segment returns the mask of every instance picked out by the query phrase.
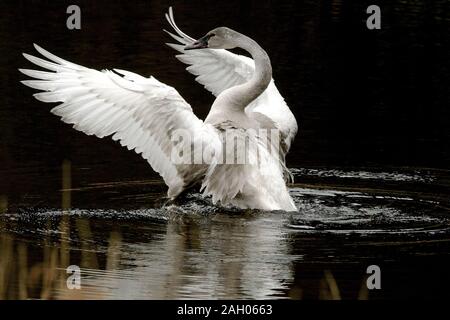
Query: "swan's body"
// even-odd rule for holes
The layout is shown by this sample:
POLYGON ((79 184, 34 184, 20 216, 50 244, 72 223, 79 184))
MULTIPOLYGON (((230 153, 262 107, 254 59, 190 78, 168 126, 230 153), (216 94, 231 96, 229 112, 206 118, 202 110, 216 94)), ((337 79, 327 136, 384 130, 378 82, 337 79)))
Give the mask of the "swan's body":
MULTIPOLYGON (((211 196, 214 203, 266 210, 296 210, 285 183, 283 176, 286 172, 284 158, 297 131, 297 125, 294 117, 274 85, 270 60, 265 51, 253 40, 228 28, 217 28, 206 35, 201 42, 192 39, 179 30, 175 24, 171 8, 166 17, 178 35, 169 34, 181 44, 168 44, 183 54, 176 57, 191 66, 186 69, 199 77, 195 78, 217 97, 206 119, 202 121, 195 116, 190 106, 175 89, 158 81, 154 77, 146 78, 124 70, 98 71, 74 64, 57 57, 36 45, 36 50, 50 61, 23 54, 28 60, 52 72, 21 69, 22 73, 39 80, 25 80, 24 84, 33 88, 45 91, 34 95, 38 100, 45 102, 63 102, 51 111, 61 117, 64 122, 74 124, 74 128, 90 135, 95 135, 101 138, 110 135, 129 149, 141 154, 162 177, 169 188, 168 196, 173 199, 189 187, 201 181, 205 196, 211 196), (238 140, 247 140, 254 147, 248 155, 254 162, 237 163, 221 162, 225 158, 234 156, 231 149, 225 146, 228 135, 238 140), (174 161, 173 154, 179 154, 180 150, 195 144, 208 150, 211 156, 208 162, 174 161), (270 153, 270 147, 260 134, 249 134, 261 129, 277 129, 280 133, 281 154, 270 153), (225 50, 239 46, 249 52, 253 59, 237 55, 225 50), (175 141, 171 135, 178 130, 186 131, 192 139, 175 141), (189 50, 206 46, 213 49, 189 50)), ((193 148, 192 159, 205 157, 203 151, 193 148)))

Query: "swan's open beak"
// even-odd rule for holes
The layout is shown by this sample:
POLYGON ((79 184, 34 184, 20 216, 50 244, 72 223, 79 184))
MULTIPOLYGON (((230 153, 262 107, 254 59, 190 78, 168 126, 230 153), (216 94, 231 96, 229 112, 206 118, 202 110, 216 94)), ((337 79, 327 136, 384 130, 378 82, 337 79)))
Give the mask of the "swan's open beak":
POLYGON ((197 49, 208 48, 208 41, 210 37, 210 36, 207 35, 199 39, 191 44, 186 45, 184 48, 184 50, 190 50, 197 49))

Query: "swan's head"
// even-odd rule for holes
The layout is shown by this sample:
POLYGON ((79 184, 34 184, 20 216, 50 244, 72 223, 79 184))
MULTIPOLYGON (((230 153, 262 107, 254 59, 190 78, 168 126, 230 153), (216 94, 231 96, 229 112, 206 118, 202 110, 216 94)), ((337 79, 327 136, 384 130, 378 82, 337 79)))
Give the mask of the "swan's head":
POLYGON ((215 49, 232 49, 236 47, 236 40, 240 34, 235 31, 229 28, 225 27, 220 27, 214 29, 210 31, 204 36, 191 44, 187 45, 184 49, 187 50, 208 48, 215 49))

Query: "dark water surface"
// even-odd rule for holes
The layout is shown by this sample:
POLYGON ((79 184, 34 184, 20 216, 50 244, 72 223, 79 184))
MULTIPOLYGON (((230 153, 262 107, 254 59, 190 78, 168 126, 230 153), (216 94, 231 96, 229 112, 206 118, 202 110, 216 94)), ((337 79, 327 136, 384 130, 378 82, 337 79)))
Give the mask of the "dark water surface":
POLYGON ((165 204, 166 187, 143 159, 107 139, 101 140, 78 133, 49 113, 50 106, 33 100, 32 90, 20 85, 18 67, 29 67, 20 52, 32 53, 33 42, 68 60, 98 69, 115 67, 154 77, 177 88, 201 118, 205 116, 213 99, 184 69, 164 43, 170 39, 160 30, 168 27, 163 16, 169 5, 162 1, 78 1, 82 9, 82 31, 70 31, 65 28, 66 7, 74 1, 1 1, 0 6, 0 182, 0 299, 15 298, 63 299, 68 298, 247 298, 340 299, 449 298, 450 201, 449 41, 449 1, 380 1, 383 25, 379 32, 365 29, 366 7, 372 3, 337 0, 333 1, 301 1, 279 4, 274 1, 175 2, 175 18, 183 30, 196 38, 218 25, 227 25, 256 39, 270 54, 277 86, 299 121, 300 131, 287 162, 297 181, 289 189, 299 209, 298 213, 241 211, 224 211, 192 192, 173 204, 165 204), (82 269, 82 290, 67 290, 66 267, 77 264, 82 269), (382 273, 382 290, 366 290, 367 266, 379 265, 382 273))

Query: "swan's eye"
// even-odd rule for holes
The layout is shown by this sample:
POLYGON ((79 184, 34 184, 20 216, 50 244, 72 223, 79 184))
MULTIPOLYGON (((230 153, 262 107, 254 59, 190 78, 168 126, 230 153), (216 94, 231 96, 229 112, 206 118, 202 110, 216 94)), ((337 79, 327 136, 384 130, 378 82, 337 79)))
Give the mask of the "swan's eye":
POLYGON ((216 35, 213 33, 211 34, 209 34, 209 38, 214 37, 216 35))

